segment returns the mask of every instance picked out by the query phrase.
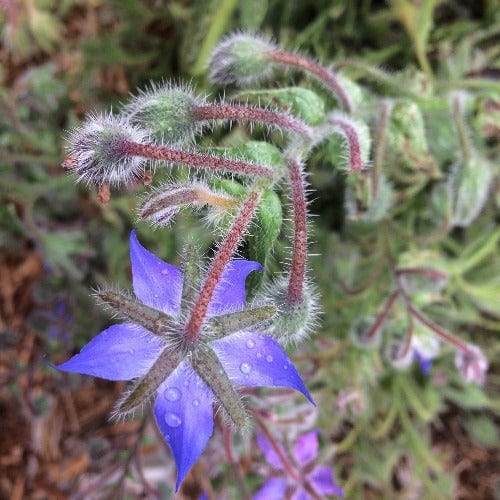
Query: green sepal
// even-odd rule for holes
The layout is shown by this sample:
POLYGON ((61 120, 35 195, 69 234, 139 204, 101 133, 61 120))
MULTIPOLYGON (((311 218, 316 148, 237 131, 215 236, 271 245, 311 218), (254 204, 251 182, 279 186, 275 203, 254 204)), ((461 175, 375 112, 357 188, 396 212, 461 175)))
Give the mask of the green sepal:
POLYGON ((210 332, 215 338, 221 338, 231 334, 257 325, 273 318, 277 312, 277 307, 270 305, 262 306, 217 316, 210 318, 208 321, 210 332))
POLYGON ((115 290, 99 290, 95 294, 99 302, 109 308, 120 317, 126 320, 140 325, 155 335, 165 336, 174 322, 174 318, 158 310, 149 307, 127 293, 115 290))
POLYGON ((238 428, 243 428, 246 423, 246 412, 235 389, 215 352, 208 346, 200 345, 193 354, 191 361, 192 366, 195 371, 211 390, 226 411, 230 418, 238 428))
POLYGON ((183 312, 190 308, 194 304, 198 294, 198 288, 201 278, 201 257, 198 248, 192 244, 186 244, 183 251, 181 268, 183 275, 183 286, 181 302, 181 309, 183 312))
POLYGON ((114 410, 115 416, 125 415, 147 402, 155 395, 158 388, 170 375, 177 367, 181 360, 180 355, 171 349, 165 348, 162 352, 146 375, 137 381, 130 391, 127 392, 117 403, 114 410))

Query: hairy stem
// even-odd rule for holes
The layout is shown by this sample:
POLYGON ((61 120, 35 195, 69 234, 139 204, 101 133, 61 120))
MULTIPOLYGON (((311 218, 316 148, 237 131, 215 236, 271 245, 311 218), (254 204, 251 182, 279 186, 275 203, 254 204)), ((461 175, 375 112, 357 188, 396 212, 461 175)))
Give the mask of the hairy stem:
POLYGON ((280 64, 300 68, 312 74, 327 86, 342 105, 347 112, 352 112, 352 105, 348 95, 334 74, 328 69, 316 63, 310 59, 304 57, 297 54, 278 50, 273 50, 268 53, 268 57, 273 61, 280 64))
POLYGON ((307 221, 306 200, 303 176, 302 175, 302 164, 296 159, 288 159, 293 211, 293 222, 294 230, 292 254, 292 260, 286 299, 288 304, 293 305, 299 304, 303 302, 303 292, 308 251, 307 246, 307 221))
POLYGON ((311 139, 312 135, 311 129, 304 123, 300 120, 284 113, 275 112, 270 110, 256 107, 240 105, 215 104, 195 106, 192 110, 197 120, 236 120, 261 123, 275 126, 281 129, 289 130, 307 139, 311 139))
POLYGON ((196 153, 173 149, 165 146, 159 146, 152 144, 142 144, 124 140, 123 147, 125 153, 133 156, 137 156, 178 164, 184 164, 190 167, 199 168, 204 168, 214 171, 220 171, 260 178, 272 179, 274 174, 273 170, 269 167, 249 162, 228 158, 196 153))
POLYGON ((254 214, 262 194, 260 191, 253 191, 242 206, 229 231, 214 257, 206 278, 203 284, 185 329, 186 339, 188 343, 195 343, 199 336, 202 325, 205 319, 209 304, 212 298, 215 289, 227 264, 230 260, 246 230, 254 214))

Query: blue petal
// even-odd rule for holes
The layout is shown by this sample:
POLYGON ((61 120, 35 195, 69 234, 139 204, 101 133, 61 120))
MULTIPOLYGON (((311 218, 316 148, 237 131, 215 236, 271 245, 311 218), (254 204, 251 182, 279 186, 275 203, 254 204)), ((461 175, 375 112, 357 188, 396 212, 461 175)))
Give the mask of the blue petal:
POLYGON ((230 261, 225 268, 221 278, 215 289, 213 296, 208 308, 207 314, 211 316, 223 314, 239 310, 245 306, 246 296, 245 280, 249 273, 255 270, 261 270, 262 266, 258 262, 240 259, 230 261))
POLYGON ((302 467, 309 463, 317 457, 319 448, 318 437, 318 431, 312 431, 298 437, 298 438, 294 445, 294 455, 297 463, 302 467))
POLYGON ((276 386, 292 388, 300 392, 313 404, 314 403, 299 374, 279 344, 274 340, 261 334, 250 332, 240 332, 212 342, 212 346, 230 379, 236 383, 247 386, 276 386))
POLYGON ((334 494, 343 497, 343 490, 335 484, 332 470, 328 467, 322 466, 318 466, 306 477, 312 484, 317 493, 321 496, 334 494))
POLYGON ((261 489, 253 496, 253 500, 264 500, 285 498, 285 494, 287 489, 287 486, 285 481, 279 478, 275 478, 271 477, 265 483, 261 489))
MULTIPOLYGON (((284 467, 282 461, 269 441, 262 435, 257 435, 257 443, 262 451, 267 462, 271 465, 278 470, 283 470, 284 467)), ((285 457, 286 453, 281 444, 277 443, 278 447, 285 457)))
POLYGON ((128 380, 142 376, 147 373, 165 346, 159 338, 140 326, 132 323, 125 323, 112 326, 94 337, 87 345, 82 348, 81 352, 65 362, 55 367, 59 370, 90 375, 110 380, 128 380))
POLYGON ((155 415, 158 426, 171 450, 177 466, 177 472, 176 492, 190 469, 198 459, 213 431, 213 410, 212 406, 213 396, 212 392, 195 372, 187 361, 183 361, 171 375, 160 385, 154 408, 155 415))
POLYGON ((139 242, 136 236, 136 231, 132 230, 130 238, 130 256, 132 268, 133 286, 135 294, 142 302, 150 307, 160 310, 171 315, 178 315, 182 293, 183 278, 181 271, 174 266, 165 262, 144 248, 139 242))

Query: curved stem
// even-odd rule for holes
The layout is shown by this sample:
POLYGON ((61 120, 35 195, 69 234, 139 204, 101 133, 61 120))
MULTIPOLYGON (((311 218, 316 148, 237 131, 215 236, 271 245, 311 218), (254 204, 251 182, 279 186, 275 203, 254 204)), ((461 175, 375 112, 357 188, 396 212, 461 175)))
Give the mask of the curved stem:
POLYGON ((277 50, 273 50, 268 53, 268 57, 275 62, 287 66, 293 66, 304 70, 312 74, 325 84, 330 89, 334 95, 340 102, 347 112, 352 112, 352 105, 348 95, 334 74, 328 69, 307 58, 294 53, 277 50))
POLYGON ((312 133, 311 129, 304 123, 300 120, 284 113, 275 112, 270 110, 251 106, 226 104, 210 104, 197 106, 193 107, 193 112, 197 120, 236 120, 261 123, 268 125, 276 126, 281 129, 287 129, 307 139, 311 139, 312 133))

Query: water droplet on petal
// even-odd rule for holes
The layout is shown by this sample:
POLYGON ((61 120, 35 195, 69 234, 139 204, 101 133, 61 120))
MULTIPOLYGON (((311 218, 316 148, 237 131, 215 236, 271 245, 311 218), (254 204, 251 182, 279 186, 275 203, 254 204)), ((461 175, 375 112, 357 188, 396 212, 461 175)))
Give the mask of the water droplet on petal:
POLYGON ((262 356, 263 355, 259 352, 256 354, 257 358, 261 358, 262 356))
POLYGON ((250 349, 255 347, 255 342, 253 340, 249 339, 248 339, 246 343, 247 348, 249 348, 250 349))
POLYGON ((287 370, 288 369, 288 365, 286 363, 283 367, 284 370, 287 370))
POLYGON ((267 355, 266 357, 266 361, 270 363, 273 361, 273 356, 271 355, 267 355))
POLYGON ((165 421, 167 425, 174 428, 180 426, 182 422, 182 419, 176 413, 170 412, 165 415, 165 421))
POLYGON ((164 275, 167 275, 168 274, 168 270, 166 269, 164 269, 160 272, 164 275))
POLYGON ((251 366, 247 363, 242 363, 240 366, 240 371, 245 374, 248 374, 251 370, 251 366))
POLYGON ((200 403, 198 399, 194 399, 192 403, 194 405, 192 406, 198 407, 200 403))
POLYGON ((180 390, 174 387, 170 387, 165 390, 164 395, 167 400, 174 402, 179 400, 181 396, 181 394, 180 390))

